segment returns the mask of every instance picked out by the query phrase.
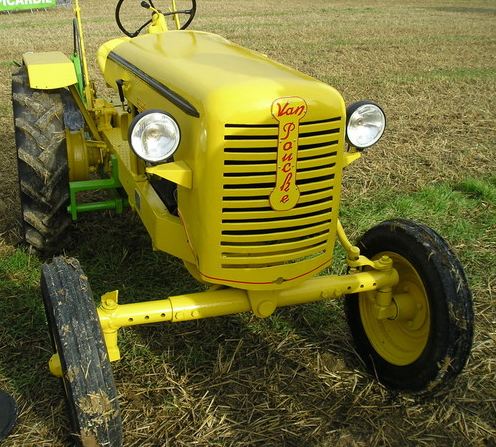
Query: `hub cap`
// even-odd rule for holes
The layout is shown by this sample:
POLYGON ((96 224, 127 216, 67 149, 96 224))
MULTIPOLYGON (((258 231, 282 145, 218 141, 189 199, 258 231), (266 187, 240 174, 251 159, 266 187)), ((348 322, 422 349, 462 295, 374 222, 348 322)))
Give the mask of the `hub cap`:
POLYGON ((376 352, 388 362, 394 365, 403 366, 410 364, 417 360, 427 345, 430 331, 430 312, 428 298, 422 281, 416 270, 408 260, 394 252, 383 252, 376 255, 373 259, 377 259, 385 255, 390 257, 393 261, 393 266, 399 273, 399 282, 393 289, 393 303, 396 308, 396 314, 393 318, 381 320, 376 318, 374 310, 376 304, 373 292, 369 292, 360 294, 359 303, 360 314, 365 333, 376 352))

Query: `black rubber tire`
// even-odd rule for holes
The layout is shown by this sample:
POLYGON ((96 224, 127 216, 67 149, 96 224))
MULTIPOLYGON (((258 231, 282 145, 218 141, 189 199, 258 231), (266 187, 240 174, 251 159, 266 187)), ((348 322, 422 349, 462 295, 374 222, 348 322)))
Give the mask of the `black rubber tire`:
POLYGON ((430 311, 430 325, 426 345, 414 362, 403 366, 398 366, 388 362, 375 350, 365 332, 359 306, 359 300, 367 298, 361 294, 349 295, 345 301, 345 312, 357 351, 371 372, 385 385, 393 389, 422 394, 428 394, 445 386, 457 376, 466 364, 472 344, 474 318, 471 293, 461 264, 442 237, 429 227, 407 220, 398 219, 383 222, 372 228, 363 235, 358 244, 362 254, 372 259, 382 252, 390 252, 400 255, 412 265, 422 281, 430 311))
POLYGON ((26 69, 23 65, 12 77, 12 99, 17 151, 18 171, 23 230, 23 235, 26 242, 44 254, 49 255, 60 251, 67 239, 66 231, 71 222, 67 207, 69 201, 67 153, 64 120, 64 102, 71 102, 70 93, 63 89, 46 91, 30 89, 26 69))
POLYGON ((17 421, 18 411, 17 404, 15 400, 11 395, 4 391, 0 389, 0 441, 4 440, 11 433, 15 426, 17 421))
POLYGON ((63 382, 68 410, 72 426, 76 444, 83 446, 117 447, 122 445, 122 428, 120 411, 115 384, 98 316, 89 283, 77 260, 73 258, 56 257, 51 263, 44 264, 42 268, 41 287, 51 339, 60 357, 63 375, 63 382))

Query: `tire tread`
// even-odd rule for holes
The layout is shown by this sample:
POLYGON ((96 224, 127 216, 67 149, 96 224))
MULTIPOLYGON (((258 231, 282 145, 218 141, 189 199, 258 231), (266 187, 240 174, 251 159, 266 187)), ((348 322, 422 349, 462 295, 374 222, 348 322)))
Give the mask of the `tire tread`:
POLYGON ((69 93, 63 89, 52 91, 43 91, 30 88, 25 67, 21 67, 12 75, 12 100, 14 112, 15 137, 16 141, 19 184, 24 238, 26 242, 44 254, 50 254, 59 251, 67 240, 66 231, 70 224, 70 216, 66 208, 69 201, 68 184, 68 169, 64 119, 64 101, 68 101, 69 93))
POLYGON ((86 446, 118 447, 122 445, 122 434, 120 410, 111 368, 98 316, 89 283, 77 260, 73 258, 57 257, 49 264, 43 264, 41 284, 44 302, 52 340, 58 351, 61 361, 67 401, 76 440, 79 445, 86 446))
POLYGON ((446 387, 463 369, 468 359, 472 345, 474 317, 471 292, 461 263, 442 237, 428 226, 404 219, 395 219, 380 223, 366 232, 357 244, 363 254, 370 257, 381 251, 392 251, 401 255, 414 264, 423 280, 428 296, 443 302, 431 303, 436 306, 436 315, 431 317, 431 330, 428 345, 419 359, 411 365, 396 367, 388 363, 375 352, 364 331, 358 309, 359 295, 351 295, 345 299, 345 312, 357 351, 371 372, 375 373, 380 381, 391 388, 408 391, 418 394, 428 394, 446 387))

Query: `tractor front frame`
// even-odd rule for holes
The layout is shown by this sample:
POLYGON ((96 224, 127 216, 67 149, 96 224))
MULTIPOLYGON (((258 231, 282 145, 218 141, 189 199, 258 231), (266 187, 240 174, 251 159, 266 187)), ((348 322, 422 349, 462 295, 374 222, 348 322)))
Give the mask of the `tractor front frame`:
MULTIPOLYGON (((392 288, 398 283, 398 273, 392 266, 391 258, 385 256, 376 261, 372 261, 361 256, 355 260, 349 260, 348 264, 373 266, 369 271, 354 271, 357 267, 352 267, 352 272, 346 275, 329 275, 311 278, 296 286, 286 289, 259 291, 246 290, 220 286, 213 286, 206 291, 169 297, 166 299, 128 304, 118 304, 118 291, 108 292, 102 296, 98 314, 109 356, 110 361, 120 360, 121 355, 117 342, 119 329, 124 327, 163 322, 179 322, 227 315, 250 311, 262 318, 270 316, 276 308, 313 302, 328 299, 336 299, 346 295, 368 292, 375 301, 377 318, 382 319, 394 317, 396 313, 395 305, 392 300, 392 288)), ((53 354, 49 364, 51 373, 56 376, 61 376, 62 372, 58 354, 53 354)))

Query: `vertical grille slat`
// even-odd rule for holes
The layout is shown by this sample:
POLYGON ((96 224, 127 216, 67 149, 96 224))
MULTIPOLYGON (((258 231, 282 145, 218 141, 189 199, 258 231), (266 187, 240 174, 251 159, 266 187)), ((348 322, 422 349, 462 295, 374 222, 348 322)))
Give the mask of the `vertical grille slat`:
POLYGON ((254 268, 279 266, 304 262, 325 254, 328 240, 334 201, 334 194, 340 132, 342 125, 342 117, 335 117, 307 122, 300 122, 296 174, 296 184, 300 192, 300 197, 295 207, 287 211, 274 211, 270 205, 269 196, 275 187, 276 179, 278 140, 278 126, 265 124, 226 124, 224 141, 223 214, 220 239, 222 248, 221 267, 226 268, 254 268))

